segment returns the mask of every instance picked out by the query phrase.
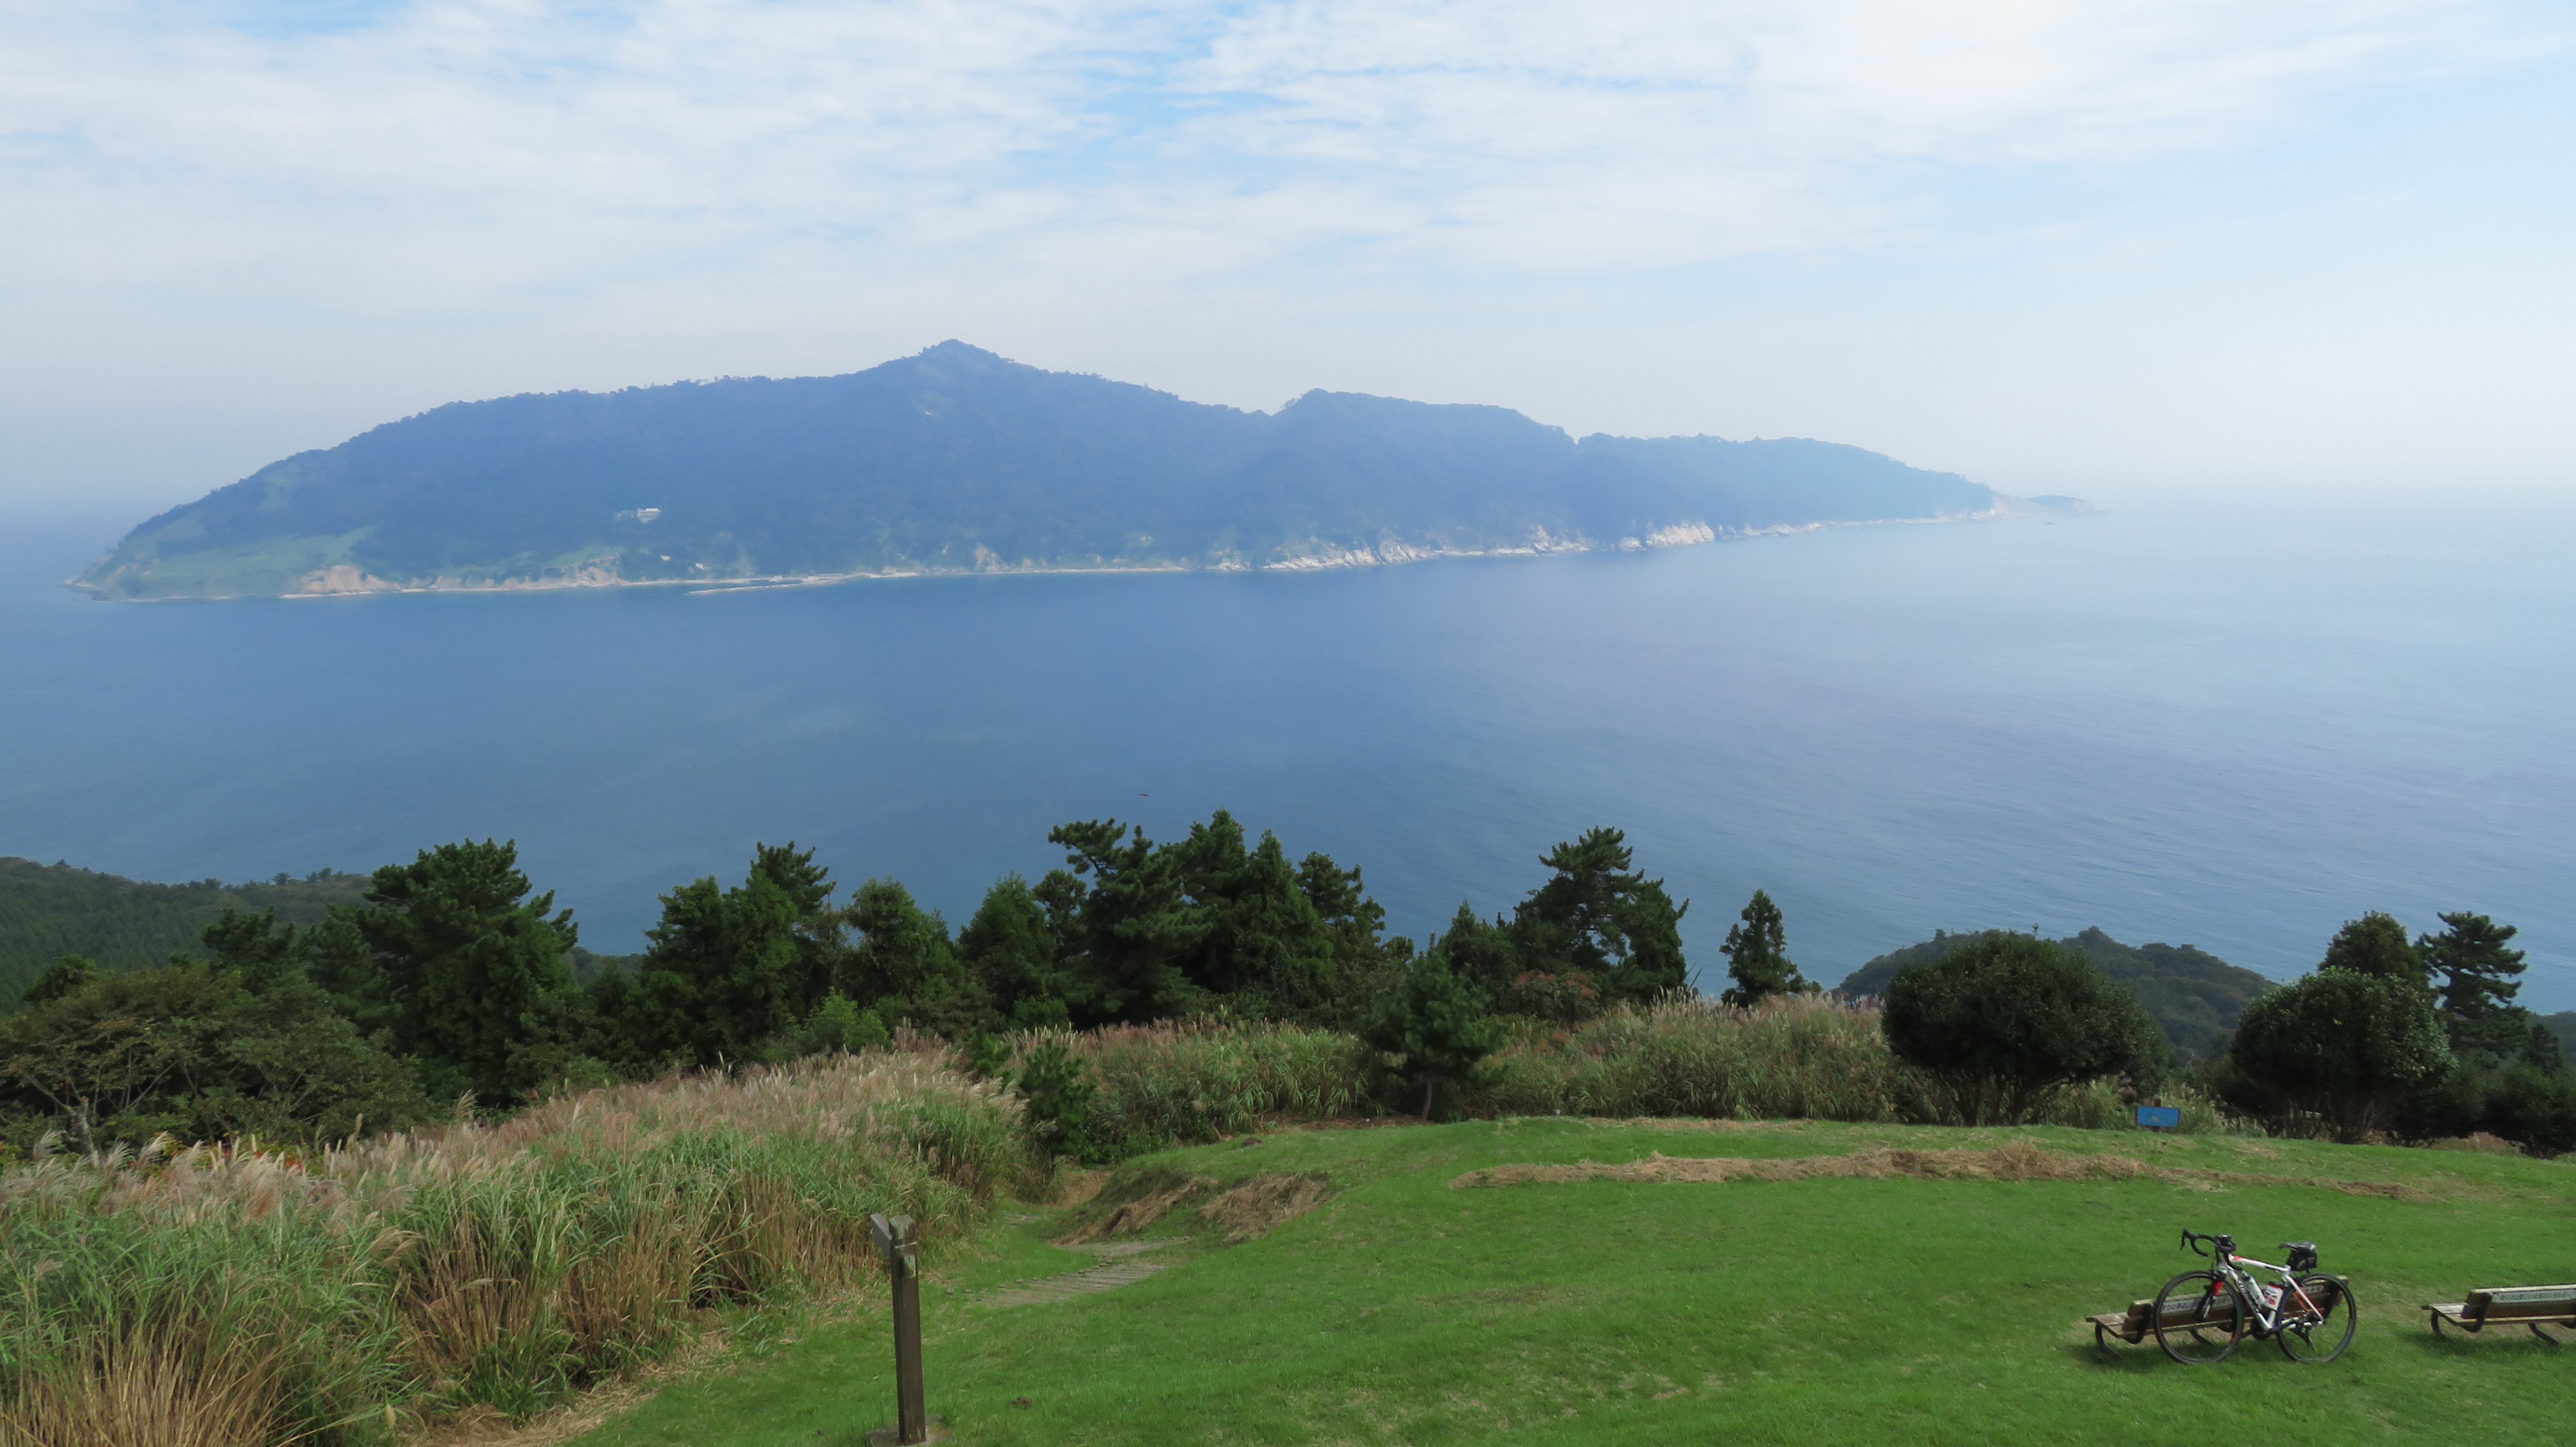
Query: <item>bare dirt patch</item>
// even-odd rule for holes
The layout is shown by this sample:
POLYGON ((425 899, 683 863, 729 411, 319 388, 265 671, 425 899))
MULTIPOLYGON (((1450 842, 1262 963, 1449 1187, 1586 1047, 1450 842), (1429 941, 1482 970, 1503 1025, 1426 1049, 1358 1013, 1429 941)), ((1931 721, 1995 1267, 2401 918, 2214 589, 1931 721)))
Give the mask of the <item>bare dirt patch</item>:
POLYGON ((1772 1159, 1668 1157, 1659 1152, 1629 1163, 1508 1164, 1465 1173, 1449 1182, 1451 1189, 1601 1180, 1659 1183, 1798 1180, 1822 1178, 2053 1181, 2156 1179, 2206 1187, 2236 1184, 2305 1185, 2356 1195, 2415 1201, 2431 1199, 2423 1190, 2403 1184, 2153 1166, 2128 1156, 2053 1152, 2025 1139, 1990 1149, 1909 1150, 1877 1147, 1842 1155, 1772 1159))
POLYGON ((2447 1151, 2520 1157, 2525 1153, 2512 1143, 2490 1133, 2478 1132, 2469 1136, 2438 1139, 2429 1143, 2430 1149, 2447 1151))
POLYGON ((1091 1219, 1057 1240, 1060 1246, 1075 1246, 1113 1236, 1133 1235, 1150 1227, 1188 1196, 1216 1185, 1214 1180, 1205 1176, 1166 1177, 1145 1186, 1141 1193, 1115 1205, 1108 1213, 1091 1219))
POLYGON ((1201 1217, 1225 1229, 1227 1245, 1251 1239, 1315 1208, 1326 1196, 1329 1182, 1323 1177, 1275 1174, 1254 1177, 1226 1191, 1200 1209, 1201 1217))

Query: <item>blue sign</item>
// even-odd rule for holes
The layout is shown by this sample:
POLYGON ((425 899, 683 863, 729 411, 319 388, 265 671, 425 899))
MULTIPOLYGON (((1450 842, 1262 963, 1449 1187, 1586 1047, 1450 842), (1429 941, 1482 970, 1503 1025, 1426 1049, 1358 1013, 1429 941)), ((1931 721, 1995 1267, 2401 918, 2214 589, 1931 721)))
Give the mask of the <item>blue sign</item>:
POLYGON ((2180 1122, 2180 1109, 2175 1107, 2141 1106, 2136 1109, 2136 1122, 2142 1127, 2168 1129, 2178 1129, 2180 1122))

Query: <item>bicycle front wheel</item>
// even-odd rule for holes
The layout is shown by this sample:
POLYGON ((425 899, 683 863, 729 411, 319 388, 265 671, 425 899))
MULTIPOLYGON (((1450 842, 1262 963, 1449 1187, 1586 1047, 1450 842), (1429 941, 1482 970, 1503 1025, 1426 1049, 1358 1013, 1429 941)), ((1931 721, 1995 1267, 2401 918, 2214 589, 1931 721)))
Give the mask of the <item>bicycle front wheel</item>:
POLYGON ((2277 1338, 2284 1353, 2295 1361, 2318 1363, 2329 1362, 2340 1356, 2349 1346, 2355 1334, 2357 1318, 2348 1285, 2336 1278, 2320 1274, 2297 1277, 2296 1284, 2314 1309, 2293 1310, 2286 1301, 2277 1338))
POLYGON ((2179 1274, 2165 1285, 2157 1300, 2153 1322, 2158 1343, 2168 1356, 2182 1364, 2210 1364, 2225 1360, 2234 1350, 2246 1327, 2246 1312, 2222 1275, 2207 1269, 2179 1274))

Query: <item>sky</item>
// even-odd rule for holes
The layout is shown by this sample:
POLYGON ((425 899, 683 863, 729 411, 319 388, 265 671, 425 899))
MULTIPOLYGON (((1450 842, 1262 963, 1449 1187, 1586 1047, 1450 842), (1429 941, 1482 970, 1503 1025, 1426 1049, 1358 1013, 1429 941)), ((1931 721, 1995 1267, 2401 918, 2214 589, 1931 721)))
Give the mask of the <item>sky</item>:
POLYGON ((1575 433, 1813 436, 1859 444, 2027 495, 2366 487, 2440 493, 2576 489, 2576 13, 2563 4, 2168 0, 1697 0, 1260 0, 1244 3, 1007 0, 301 3, 0 0, 0 508, 154 511, 288 455, 451 400, 720 376, 846 373, 956 337, 1031 364, 1137 381, 1193 399, 1267 410, 1312 387, 1511 406, 1575 433))

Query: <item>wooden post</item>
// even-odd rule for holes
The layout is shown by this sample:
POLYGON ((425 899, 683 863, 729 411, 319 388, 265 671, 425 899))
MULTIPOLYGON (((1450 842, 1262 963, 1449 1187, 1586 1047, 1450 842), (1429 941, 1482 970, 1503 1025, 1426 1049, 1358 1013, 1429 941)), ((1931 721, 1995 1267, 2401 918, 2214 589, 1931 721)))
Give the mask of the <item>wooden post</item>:
POLYGON ((874 1214, 870 1220, 878 1247, 885 1257, 892 1288, 898 1404, 898 1422, 894 1441, 907 1447, 929 1441, 922 1362, 917 1250, 919 1245, 911 1217, 874 1214))

